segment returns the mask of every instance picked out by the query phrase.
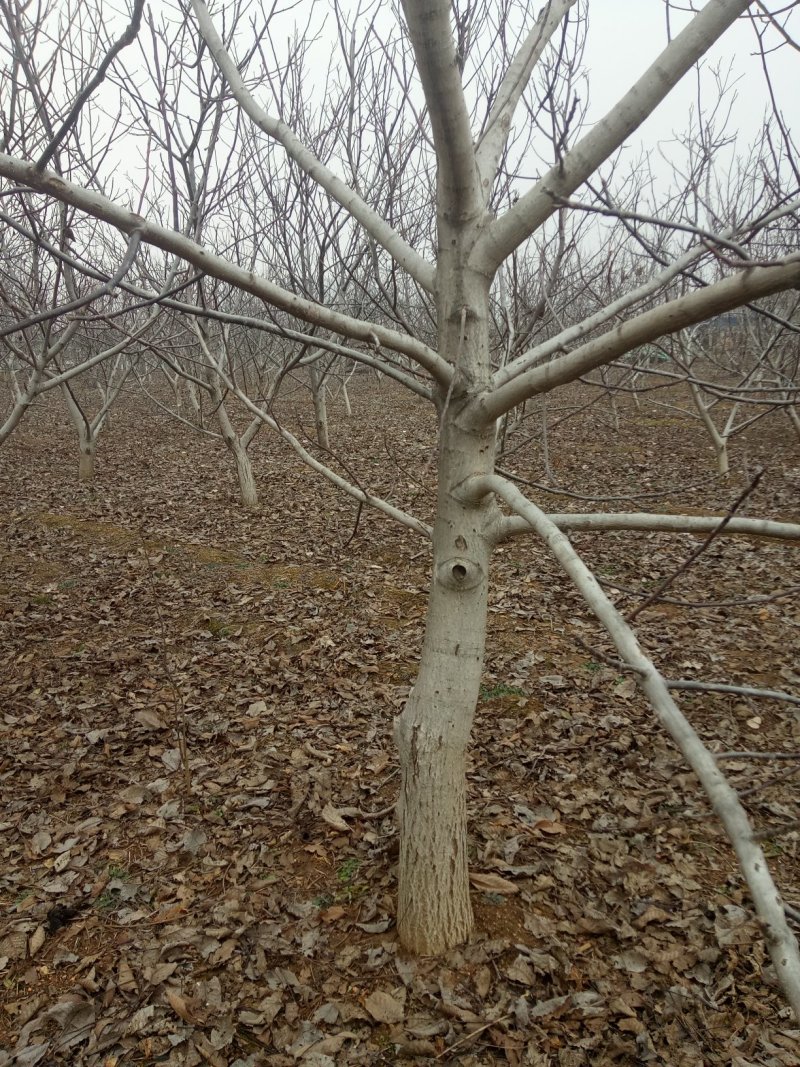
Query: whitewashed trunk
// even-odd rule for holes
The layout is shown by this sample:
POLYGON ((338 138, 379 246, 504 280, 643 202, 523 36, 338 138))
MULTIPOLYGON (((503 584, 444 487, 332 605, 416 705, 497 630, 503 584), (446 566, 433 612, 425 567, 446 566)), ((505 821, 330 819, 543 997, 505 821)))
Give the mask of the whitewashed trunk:
POLYGON ((241 503, 246 508, 252 510, 257 509, 259 503, 257 487, 251 461, 248 453, 244 447, 238 444, 233 450, 235 458, 241 503))
POLYGON ((79 446, 79 470, 78 477, 80 483, 91 483, 94 479, 95 468, 94 464, 96 449, 96 440, 85 437, 81 439, 79 446))
POLYGON ((729 473, 728 439, 727 435, 720 434, 707 407, 704 402, 698 388, 692 384, 690 388, 696 409, 712 441, 715 454, 718 473, 720 477, 727 477, 729 473))
POLYGON ((720 437, 714 444, 718 473, 720 477, 727 477, 729 473, 728 439, 724 437, 720 437))
POLYGON ((470 421, 469 402, 488 366, 488 293, 482 279, 462 277, 460 291, 440 298, 440 350, 460 371, 448 398, 441 397, 437 512, 433 541, 433 568, 423 649, 418 676, 406 706, 394 723, 402 773, 399 805, 400 843, 398 929, 402 946, 415 953, 436 954, 467 939, 474 924, 469 892, 465 769, 467 752, 484 659, 491 522, 497 512, 491 500, 467 506, 458 501, 457 486, 470 475, 492 471, 496 428, 477 430, 470 421))
POLYGON ((326 386, 324 376, 315 363, 310 366, 311 385, 315 415, 315 423, 317 442, 321 449, 329 450, 329 441, 327 409, 326 386))
POLYGON ((256 509, 259 503, 256 483, 251 461, 246 448, 230 422, 224 403, 220 401, 217 406, 217 419, 221 428, 223 440, 235 464, 239 489, 239 496, 241 504, 248 509, 256 509))

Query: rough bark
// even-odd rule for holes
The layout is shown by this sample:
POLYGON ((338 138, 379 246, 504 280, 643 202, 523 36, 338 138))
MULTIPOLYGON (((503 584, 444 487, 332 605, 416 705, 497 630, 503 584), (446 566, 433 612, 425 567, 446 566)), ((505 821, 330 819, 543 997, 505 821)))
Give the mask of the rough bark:
POLYGON ((442 435, 440 507, 434 533, 434 563, 423 651, 417 680, 404 710, 394 724, 402 771, 399 809, 400 831, 400 858, 398 924, 402 944, 415 953, 436 954, 468 938, 474 921, 469 897, 465 784, 465 760, 480 684, 484 655, 490 546, 481 509, 463 506, 453 499, 450 490, 480 462, 485 439, 450 425, 442 435))
POLYGON ((309 367, 315 415, 315 424, 317 443, 324 450, 329 451, 329 438, 328 429, 326 385, 324 375, 321 369, 315 363, 309 367))
POLYGON ((232 448, 236 464, 240 496, 240 501, 245 508, 252 510, 256 509, 259 503, 257 487, 251 461, 248 453, 244 447, 238 443, 232 448))
POLYGON ((237 433, 229 417, 222 394, 210 371, 209 376, 213 384, 217 420, 219 424, 222 438, 235 463, 239 488, 240 501, 245 508, 254 509, 258 507, 258 494, 253 469, 244 440, 237 433))
POLYGON ((415 953, 436 954, 467 939, 474 921, 469 896, 465 763, 484 659, 491 530, 495 512, 493 501, 465 504, 456 497, 456 486, 476 471, 491 471, 494 461, 495 428, 478 427, 472 416, 472 402, 488 372, 488 286, 486 279, 465 269, 453 269, 447 276, 450 285, 439 295, 440 350, 456 368, 454 387, 440 399, 437 517, 433 537, 433 572, 419 675, 406 706, 394 725, 402 773, 399 807, 400 845, 398 928, 402 945, 415 953))

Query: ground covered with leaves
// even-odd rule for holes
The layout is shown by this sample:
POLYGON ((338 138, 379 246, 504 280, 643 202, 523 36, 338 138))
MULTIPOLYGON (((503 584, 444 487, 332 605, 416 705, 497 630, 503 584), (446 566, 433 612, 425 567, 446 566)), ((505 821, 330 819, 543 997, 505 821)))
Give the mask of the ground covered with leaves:
MULTIPOLYGON (((100 443, 94 486, 77 485, 77 444, 55 401, 34 410, 0 454, 0 634, 4 654, 0 690, 0 1066, 153 1064, 231 1067, 413 1063, 578 1065, 637 1064, 798 1067, 800 1032, 781 998, 732 853, 696 783, 578 597, 534 538, 503 546, 495 558, 487 661, 469 770, 470 837, 476 932, 471 942, 438 959, 411 959, 398 946, 394 921, 397 839, 393 810, 399 776, 390 728, 413 680, 422 636, 430 555, 423 540, 342 498, 266 432, 252 446, 263 506, 252 515, 237 506, 231 465, 225 454, 129 392, 100 443)), ((787 420, 770 416, 734 445, 734 474, 727 485, 713 478, 710 448, 695 424, 630 406, 616 431, 604 403, 551 433, 554 486, 609 500, 594 503, 531 489, 548 510, 726 511, 760 463, 768 469, 744 512, 799 521, 800 449, 787 420)), ((800 554, 789 544, 721 536, 636 622, 642 641, 668 676, 769 687, 800 695, 798 668, 800 554)), ((718 693, 681 693, 681 706, 716 752, 779 753, 784 759, 727 758, 725 766, 747 802, 786 900, 800 908, 797 787, 800 722, 796 705, 718 693)), ((361 382, 353 389, 353 416, 332 403, 332 462, 366 488, 430 519, 435 463, 432 413, 386 384, 361 382)), ((642 602, 699 544, 688 535, 578 535, 573 541, 625 611, 642 602)), ((531 442, 508 456, 506 468, 541 481, 533 421, 531 442)), ((300 392, 282 413, 300 433, 314 424, 300 392)))

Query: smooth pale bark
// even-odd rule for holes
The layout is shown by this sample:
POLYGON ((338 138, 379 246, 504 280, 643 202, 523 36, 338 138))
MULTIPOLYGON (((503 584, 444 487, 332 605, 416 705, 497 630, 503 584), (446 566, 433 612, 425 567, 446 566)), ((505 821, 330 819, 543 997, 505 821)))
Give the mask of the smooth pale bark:
POLYGON ((309 323, 374 346, 376 342, 381 346, 408 356, 431 374, 437 382, 449 382, 450 370, 440 356, 426 345, 407 335, 374 322, 359 320, 306 299, 226 259, 178 232, 150 221, 93 190, 82 188, 49 171, 38 171, 33 163, 0 153, 0 175, 69 204, 129 234, 135 231, 141 235, 141 240, 179 257, 210 276, 225 281, 309 323))
POLYGON ((591 130, 564 154, 563 158, 481 236, 473 263, 489 276, 508 256, 558 209, 559 198, 568 197, 642 124, 681 79, 748 7, 753 0, 710 0, 684 29, 672 39, 656 60, 631 88, 591 130))
POLYGON ((425 289, 432 290, 434 285, 434 267, 421 256, 371 207, 308 149, 285 122, 272 116, 257 103, 248 89, 238 67, 227 51, 202 0, 191 0, 200 31, 218 67, 243 111, 265 134, 282 145, 288 156, 338 203, 425 289))
POLYGON ((328 452, 330 448, 328 428, 327 405, 327 389, 324 372, 316 362, 311 364, 309 368, 313 401, 315 414, 315 429, 318 446, 328 452))
POLYGON ((693 291, 628 319, 613 329, 546 363, 532 367, 489 391, 483 401, 485 418, 493 420, 526 399, 574 381, 591 371, 622 356, 636 348, 722 313, 741 306, 755 299, 788 289, 800 287, 800 256, 793 256, 771 266, 748 268, 721 281, 693 291))
MULTIPOLYGON (((466 759, 484 659, 489 563, 496 510, 491 500, 465 503, 458 498, 457 485, 475 472, 490 473, 494 462, 495 430, 475 424, 472 402, 488 373, 489 286, 485 277, 458 267, 468 231, 449 231, 454 269, 442 276, 451 282, 439 294, 439 349, 456 368, 455 387, 441 398, 439 442, 437 516, 433 534, 433 569, 420 670, 406 707, 394 724, 402 775, 399 806, 400 854, 397 922, 401 943, 412 952, 434 955, 467 939, 474 923, 469 893, 465 783, 466 759)), ((448 232, 445 220, 440 221, 440 232, 448 232)))
POLYGON ((2 445, 14 431, 21 421, 35 397, 37 391, 35 387, 29 387, 15 399, 14 405, 2 424, 0 424, 0 445, 2 445))
POLYGON ((209 383, 214 401, 216 417, 219 424, 222 438, 235 463, 239 488, 240 501, 245 508, 253 510, 258 506, 258 493, 254 474, 247 448, 256 432, 251 425, 249 434, 239 435, 232 423, 227 410, 219 381, 212 367, 208 367, 209 383))
POLYGON ((103 427, 105 419, 99 416, 96 420, 89 420, 71 393, 69 385, 65 383, 61 388, 69 416, 78 436, 79 461, 78 466, 78 479, 82 484, 93 482, 95 470, 94 465, 98 436, 103 427))
POLYGON ((95 443, 87 440, 81 440, 79 447, 79 481, 82 483, 89 483, 93 481, 94 475, 95 443))
MULTIPOLYGON (((716 459, 718 474, 722 477, 727 477, 729 473, 728 438, 728 433, 720 433, 715 424, 708 407, 703 401, 700 391, 694 383, 690 383, 690 387, 694 404, 701 420, 712 441, 716 459)), ((729 426, 736 410, 735 405, 727 424, 729 426)))
MULTIPOLYGON (((555 513, 547 516, 561 531, 608 532, 635 531, 707 534, 716 530, 725 516, 695 516, 634 512, 630 513, 555 513)), ((742 518, 737 516, 730 519, 720 533, 724 535, 745 535, 783 540, 800 540, 800 524, 787 523, 770 520, 742 518)), ((498 537, 507 538, 528 531, 528 523, 517 515, 502 519, 498 537)))
POLYGON ((496 493, 539 535, 570 577, 589 607, 605 627, 623 661, 635 670, 636 680, 648 698, 658 718, 696 774, 716 814, 725 828, 738 859, 764 930, 765 940, 779 981, 796 1016, 800 1020, 800 947, 786 920, 783 903, 748 817, 736 791, 730 786, 717 761, 672 699, 664 679, 641 648, 632 629, 615 608, 565 536, 547 516, 505 479, 495 475, 469 481, 464 487, 464 494, 496 493))
POLYGON ((232 448, 236 464, 241 504, 250 511, 256 509, 259 503, 257 486, 251 460, 245 447, 238 440, 232 448))

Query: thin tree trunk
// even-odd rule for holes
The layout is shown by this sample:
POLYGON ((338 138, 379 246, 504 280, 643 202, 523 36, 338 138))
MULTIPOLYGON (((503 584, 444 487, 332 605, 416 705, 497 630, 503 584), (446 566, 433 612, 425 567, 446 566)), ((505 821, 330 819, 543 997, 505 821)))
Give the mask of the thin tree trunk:
POLYGON ((251 461, 248 453, 244 447, 237 443, 232 449, 235 458, 240 494, 240 499, 243 506, 249 510, 257 509, 259 503, 257 487, 251 461))
POLYGON ((690 384, 691 393, 698 413, 712 441, 715 453, 718 473, 720 477, 727 477, 729 473, 728 436, 720 434, 707 407, 703 401, 699 390, 694 384, 690 384))
POLYGON ((212 372, 209 375, 212 385, 217 418, 223 440, 235 463, 239 488, 240 501, 245 508, 254 509, 258 507, 258 494, 251 461, 245 444, 231 422, 222 394, 212 372))
POLYGON ((310 367, 311 386, 314 405, 317 442, 322 449, 329 450, 329 441, 327 411, 326 386, 324 376, 318 368, 315 362, 310 367))
POLYGON ((94 464, 96 449, 96 440, 83 436, 79 445, 79 482, 84 483, 89 483, 93 481, 95 471, 94 464))

